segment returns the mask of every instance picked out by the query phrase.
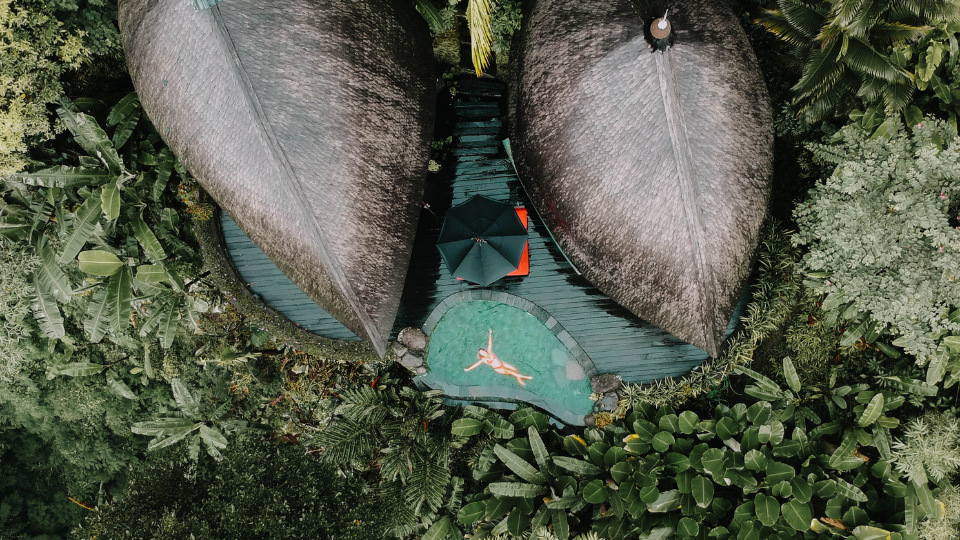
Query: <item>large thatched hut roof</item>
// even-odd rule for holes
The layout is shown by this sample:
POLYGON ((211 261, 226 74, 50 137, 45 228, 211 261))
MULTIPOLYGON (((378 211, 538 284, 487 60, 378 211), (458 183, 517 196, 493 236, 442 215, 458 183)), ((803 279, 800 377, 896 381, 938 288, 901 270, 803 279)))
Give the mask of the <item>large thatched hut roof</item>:
POLYGON ((567 255, 589 280, 613 299, 642 318, 715 355, 751 267, 769 196, 773 137, 768 95, 754 55, 738 21, 722 0, 533 0, 525 5, 523 26, 511 49, 510 131, 520 177, 533 201, 567 255), (650 25, 669 9, 670 35, 657 41, 650 25))
POLYGON ((129 69, 143 106, 165 141, 210 194, 286 274, 314 300, 357 335, 368 339, 382 355, 396 315, 419 215, 435 109, 431 45, 426 25, 408 0, 226 0, 199 12, 186 0, 120 0, 120 25, 129 69))

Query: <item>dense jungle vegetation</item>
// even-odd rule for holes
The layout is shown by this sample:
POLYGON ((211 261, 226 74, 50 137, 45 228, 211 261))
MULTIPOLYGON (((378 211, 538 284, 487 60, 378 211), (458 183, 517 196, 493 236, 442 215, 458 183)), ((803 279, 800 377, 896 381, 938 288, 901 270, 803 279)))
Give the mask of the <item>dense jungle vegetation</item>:
MULTIPOLYGON (((0 539, 215 538, 414 538, 641 539, 694 538, 725 540, 820 538, 960 540, 960 303, 960 0, 732 0, 764 70, 775 112, 776 164, 773 199, 748 312, 722 354, 683 378, 627 388, 617 411, 598 414, 596 427, 558 430, 543 413, 527 408, 504 414, 478 407, 448 408, 435 392, 414 391, 408 372, 366 350, 328 345, 298 348, 280 328, 267 329, 237 310, 199 254, 197 237, 214 206, 146 118, 125 69, 114 0, 0 0, 0 466, 0 539)), ((414 0, 435 35, 438 58, 457 64, 456 28, 466 24, 474 44, 471 60, 479 74, 494 58, 502 71, 523 0, 414 0)), ((437 81, 447 81, 464 70, 440 64, 437 81)))

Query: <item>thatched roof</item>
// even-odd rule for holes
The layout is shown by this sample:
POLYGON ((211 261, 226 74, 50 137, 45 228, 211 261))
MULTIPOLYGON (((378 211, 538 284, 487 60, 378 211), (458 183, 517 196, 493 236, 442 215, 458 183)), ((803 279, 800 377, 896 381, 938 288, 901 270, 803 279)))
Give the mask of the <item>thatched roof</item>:
POLYGON ((210 194, 287 275, 314 300, 356 334, 369 340, 382 355, 396 315, 419 215, 435 109, 431 43, 426 24, 408 0, 286 0, 282 1, 226 0, 209 9, 197 12, 188 0, 120 0, 120 24, 128 66, 143 106, 165 141, 210 194))
POLYGON ((536 207, 578 269, 604 293, 639 316, 715 356, 749 272, 770 193, 773 134, 768 95, 754 55, 739 23, 722 0, 633 1, 627 0, 533 0, 525 5, 522 28, 511 49, 510 131, 520 177, 536 207), (643 31, 669 7, 674 43, 666 52, 654 51, 643 31))

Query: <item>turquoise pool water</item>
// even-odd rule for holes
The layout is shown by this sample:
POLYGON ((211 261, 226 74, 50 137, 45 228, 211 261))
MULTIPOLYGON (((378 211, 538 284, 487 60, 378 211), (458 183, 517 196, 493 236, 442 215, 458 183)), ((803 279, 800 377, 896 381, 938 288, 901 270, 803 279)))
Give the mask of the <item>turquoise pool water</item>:
POLYGON ((589 399, 591 392, 589 379, 563 343, 536 317, 518 308, 498 302, 476 300, 458 303, 446 312, 432 332, 426 358, 429 369, 424 381, 436 388, 438 382, 450 397, 514 399, 537 405, 555 414, 562 419, 580 418, 591 412, 594 402, 589 399), (468 372, 463 371, 476 362, 479 348, 487 348, 488 328, 493 330, 493 351, 501 361, 514 365, 520 374, 532 377, 521 386, 514 377, 496 373, 490 365, 482 364, 468 372))

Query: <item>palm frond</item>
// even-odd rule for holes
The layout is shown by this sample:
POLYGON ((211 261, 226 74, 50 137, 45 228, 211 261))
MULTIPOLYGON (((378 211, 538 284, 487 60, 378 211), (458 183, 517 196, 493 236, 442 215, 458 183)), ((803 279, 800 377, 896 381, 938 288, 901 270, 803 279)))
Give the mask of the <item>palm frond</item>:
POLYGON ((883 90, 888 83, 880 79, 869 77, 864 77, 861 85, 856 95, 868 103, 879 101, 882 99, 883 90))
POLYGON ((341 465, 357 462, 360 458, 371 455, 380 445, 379 431, 368 429, 346 418, 343 418, 327 427, 327 429, 317 435, 314 441, 315 446, 321 446, 324 450, 320 455, 321 459, 330 463, 341 465))
POLYGON ((925 22, 934 23, 957 19, 960 15, 960 3, 956 0, 898 0, 893 3, 890 11, 892 19, 897 21, 918 20, 925 22))
POLYGON ((887 2, 880 0, 862 0, 854 18, 844 24, 843 28, 845 32, 852 36, 859 37, 864 37, 869 30, 879 19, 887 5, 887 2))
POLYGON ((826 50, 814 48, 809 52, 803 76, 792 89, 796 94, 796 100, 801 100, 811 96, 816 97, 824 93, 842 74, 845 66, 839 61, 840 47, 839 43, 833 42, 826 50))
POLYGON ((843 62, 855 72, 864 73, 876 78, 891 81, 909 79, 909 74, 892 63, 889 57, 878 52, 869 44, 858 38, 845 39, 846 51, 842 58, 843 62))
POLYGON ((427 461, 415 464, 414 471, 404 489, 404 499, 408 506, 412 508, 415 514, 419 515, 425 510, 430 513, 435 512, 443 505, 446 488, 450 480, 450 472, 444 465, 427 461))
POLYGON ((900 23, 880 21, 870 31, 870 41, 876 45, 900 45, 914 41, 931 31, 934 28, 927 26, 913 26, 900 23))
POLYGON ((762 26, 769 32, 777 36, 778 38, 792 46, 801 48, 810 46, 813 37, 809 35, 791 25, 779 10, 762 10, 761 15, 753 21, 762 26))
POLYGON ((844 29, 848 26, 861 15, 861 8, 865 2, 869 4, 873 0, 845 0, 834 4, 830 19, 830 24, 844 29))
POLYGON ((828 86, 824 87, 820 93, 802 100, 795 100, 794 103, 803 114, 806 122, 812 124, 824 118, 835 114, 854 91, 856 91, 860 83, 859 79, 848 70, 844 69, 839 77, 828 86))
POLYGON ((884 90, 883 97, 885 106, 895 113, 900 111, 910 104, 916 88, 912 81, 908 81, 902 82, 897 82, 887 85, 884 90))
POLYGON ((492 4, 491 0, 469 0, 467 11, 467 17, 471 38, 471 49, 473 64, 478 77, 482 75, 484 70, 487 66, 491 55, 493 39, 491 18, 492 4))

